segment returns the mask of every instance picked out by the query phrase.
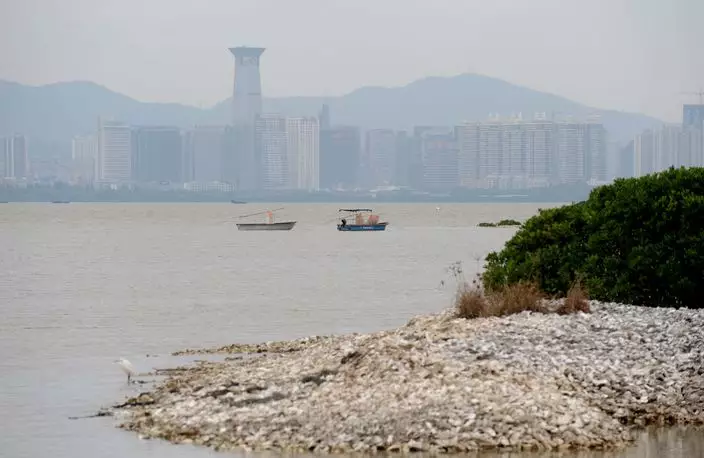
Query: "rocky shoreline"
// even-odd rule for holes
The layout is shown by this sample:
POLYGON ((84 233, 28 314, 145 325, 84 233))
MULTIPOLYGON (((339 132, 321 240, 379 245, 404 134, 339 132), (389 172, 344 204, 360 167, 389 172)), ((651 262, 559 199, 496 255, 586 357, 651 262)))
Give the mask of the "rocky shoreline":
MULTIPOLYGON (((636 427, 654 424, 704 424, 704 311, 644 308, 591 301, 591 314, 557 315, 526 312, 503 318, 455 319, 450 311, 435 315, 417 317, 398 329, 364 335, 326 336, 257 345, 236 345, 203 352, 256 353, 250 358, 235 357, 219 363, 206 362, 174 373, 150 392, 129 400, 114 412, 122 428, 138 432, 142 437, 205 445, 219 450, 242 449, 270 449, 324 452, 414 452, 448 453, 495 448, 523 450, 527 449, 610 448, 624 446, 634 439, 636 427)), ((194 349, 179 354, 195 354, 194 349)))

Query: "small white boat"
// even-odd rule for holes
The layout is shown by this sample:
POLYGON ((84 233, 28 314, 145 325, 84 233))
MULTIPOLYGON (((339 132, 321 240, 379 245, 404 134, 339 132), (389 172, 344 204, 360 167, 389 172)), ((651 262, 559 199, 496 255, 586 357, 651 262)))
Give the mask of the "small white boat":
POLYGON ((252 214, 240 216, 240 218, 245 218, 265 214, 267 215, 267 222, 263 223, 236 223, 238 230, 245 231, 290 231, 295 225, 297 221, 274 222, 273 212, 281 209, 271 211, 269 210, 252 214))
POLYGON ((238 230, 245 231, 263 230, 266 231, 288 231, 292 229, 295 225, 297 221, 290 221, 288 222, 266 223, 237 223, 238 230))

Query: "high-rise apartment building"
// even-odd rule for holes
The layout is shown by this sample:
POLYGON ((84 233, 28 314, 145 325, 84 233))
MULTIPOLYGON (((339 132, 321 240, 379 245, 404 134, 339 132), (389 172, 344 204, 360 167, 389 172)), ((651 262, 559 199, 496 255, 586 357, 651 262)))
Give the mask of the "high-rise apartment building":
POLYGON ((502 152, 500 162, 499 188, 523 188, 527 187, 526 158, 526 144, 524 124, 517 120, 502 124, 502 129, 501 148, 502 152))
POLYGON ((460 129, 461 135, 461 168, 462 185, 466 187, 495 188, 522 188, 527 186, 529 164, 528 149, 530 136, 525 124, 518 118, 506 121, 496 118, 485 122, 468 124, 460 129))
POLYGON ((683 128, 692 127, 700 128, 704 123, 704 104, 687 104, 683 106, 683 128))
POLYGON ((0 139, 0 172, 2 172, 0 178, 19 179, 24 179, 29 178, 29 163, 28 146, 27 137, 20 135, 8 136, 0 139))
POLYGON ((697 167, 704 166, 704 122, 701 127, 690 125, 683 127, 671 125, 664 125, 657 129, 647 130, 636 136, 634 140, 634 176, 641 176, 656 172, 662 171, 670 167, 697 167))
POLYGON ((421 133, 421 146, 423 166, 423 188, 430 191, 449 191, 458 186, 458 149, 454 131, 449 129, 442 133, 435 130, 429 130, 421 133))
POLYGON ((132 157, 131 128, 126 124, 121 122, 105 120, 101 118, 99 122, 97 135, 98 143, 98 153, 96 162, 95 181, 100 184, 121 185, 130 183, 132 179, 132 157))
POLYGON ((608 171, 607 154, 607 134, 605 128, 597 117, 588 121, 584 126, 585 148, 585 177, 587 181, 592 180, 599 182, 603 182, 607 180, 608 171))
POLYGON ((587 182, 585 171, 585 129, 583 124, 574 122, 557 122, 555 132, 555 173, 553 177, 555 183, 562 184, 573 184, 587 182))
POLYGON ((424 174, 423 145, 423 136, 426 134, 437 134, 442 135, 447 134, 448 128, 444 126, 414 126, 413 131, 413 135, 411 141, 411 148, 409 160, 409 186, 416 189, 422 189, 425 183, 424 174))
POLYGON ((184 168, 186 179, 183 181, 191 181, 201 183, 223 182, 223 157, 231 152, 232 142, 228 140, 232 133, 232 128, 225 126, 212 126, 202 125, 186 132, 184 143, 184 168))
POLYGON ((537 187, 542 187, 550 185, 551 169, 551 165, 553 161, 554 149, 554 123, 541 119, 537 119, 533 121, 525 123, 525 138, 526 144, 525 159, 525 163, 527 182, 528 188, 537 187))
POLYGON ((297 164, 288 172, 293 188, 302 190, 315 191, 320 189, 319 121, 314 117, 292 117, 286 119, 287 145, 287 152, 289 159, 288 164, 297 164))
POLYGON ((407 131, 398 131, 396 134, 395 161, 395 182, 397 186, 409 187, 411 182, 410 170, 412 149, 413 147, 413 140, 407 131))
POLYGON ((323 104, 319 115, 320 131, 328 129, 331 127, 331 117, 330 112, 329 105, 323 104))
POLYGON ((666 169, 673 166, 678 162, 679 150, 679 141, 682 130, 680 126, 669 125, 665 125, 655 131, 655 144, 654 169, 658 171, 666 169))
POLYGON ((182 148, 181 146, 182 154, 182 178, 184 183, 194 182, 195 170, 193 140, 194 129, 187 129, 182 134, 182 148))
POLYGON ((77 136, 72 139, 72 182, 86 185, 94 183, 95 179, 96 162, 98 154, 98 143, 96 135, 89 135, 87 136, 77 136))
POLYGON ((640 177, 657 171, 656 162, 656 136, 653 130, 647 130, 636 136, 634 140, 634 166, 633 177, 640 177))
POLYGON ((496 187, 500 176, 502 175, 502 160, 504 155, 503 140, 503 124, 497 120, 491 120, 491 121, 480 123, 479 128, 479 148, 478 159, 479 179, 483 187, 496 187))
POLYGON ((319 153, 320 159, 320 186, 325 189, 352 189, 358 184, 358 174, 360 167, 361 143, 361 133, 359 127, 353 126, 334 126, 320 131, 319 153))
POLYGON ((142 183, 176 183, 183 182, 182 168, 183 164, 183 149, 181 133, 177 127, 165 126, 140 126, 134 128, 132 135, 133 145, 132 149, 134 168, 134 180, 142 183))
POLYGON ((603 180, 606 174, 606 134, 602 124, 596 120, 585 123, 548 121, 543 115, 537 114, 532 121, 523 121, 519 116, 506 121, 496 117, 484 122, 466 123, 456 127, 458 147, 459 186, 471 188, 526 188, 543 187, 558 183, 571 184, 588 181, 593 178, 603 180))
POLYGON ((366 156, 368 179, 370 185, 374 187, 378 186, 396 184, 396 153, 397 139, 396 132, 390 129, 373 129, 366 132, 366 156))
POLYGON ((268 190, 274 190, 289 189, 292 185, 290 170, 298 164, 289 164, 287 126, 286 117, 274 114, 264 114, 258 118, 256 127, 257 135, 257 147, 258 153, 261 158, 262 170, 262 188, 268 190))
POLYGON ((480 187, 479 162, 480 140, 480 123, 475 122, 471 123, 465 123, 455 128, 458 145, 458 183, 460 187, 469 188, 475 188, 480 187))
POLYGON ((618 151, 616 177, 620 177, 629 178, 634 176, 635 170, 635 140, 631 140, 629 143, 618 151))
POLYGON ((704 121, 701 127, 689 126, 685 127, 680 134, 678 149, 678 155, 677 166, 696 167, 704 167, 704 121))

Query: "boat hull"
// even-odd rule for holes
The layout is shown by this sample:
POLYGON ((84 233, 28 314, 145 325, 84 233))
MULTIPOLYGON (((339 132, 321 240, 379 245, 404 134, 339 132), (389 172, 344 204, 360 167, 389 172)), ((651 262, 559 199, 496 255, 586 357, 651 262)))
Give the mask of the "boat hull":
POLYGON ((289 222, 265 223, 237 223, 238 230, 245 231, 288 231, 292 229, 295 225, 297 221, 291 221, 289 222))
POLYGON ((384 231, 388 223, 384 222, 384 223, 360 225, 352 224, 343 225, 339 224, 337 226, 338 231, 350 231, 354 232, 361 231, 384 231))

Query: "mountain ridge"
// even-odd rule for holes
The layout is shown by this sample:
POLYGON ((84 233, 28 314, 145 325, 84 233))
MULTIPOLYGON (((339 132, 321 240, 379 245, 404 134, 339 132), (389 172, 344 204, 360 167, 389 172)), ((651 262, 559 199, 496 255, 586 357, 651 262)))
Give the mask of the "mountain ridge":
MULTIPOLYGON (((571 114, 579 119, 594 113, 600 115, 613 141, 623 144, 645 129, 663 125, 663 121, 641 114, 589 107, 561 96, 536 90, 484 75, 467 73, 453 76, 427 76, 401 86, 366 86, 355 89, 342 96, 299 96, 263 98, 264 111, 292 116, 316 116, 324 102, 330 106, 333 124, 357 125, 364 129, 377 128, 410 129, 415 125, 440 125, 453 126, 465 121, 482 121, 491 113, 506 115, 522 113, 525 119, 531 119, 534 113, 571 114)), ((206 109, 175 103, 143 102, 91 81, 71 81, 32 86, 0 79, 0 135, 22 133, 32 138, 33 154, 58 156, 70 154, 70 140, 75 135, 88 134, 96 129, 98 116, 112 117, 134 125, 173 125, 184 128, 199 124, 227 124, 230 117, 230 97, 206 109)))

